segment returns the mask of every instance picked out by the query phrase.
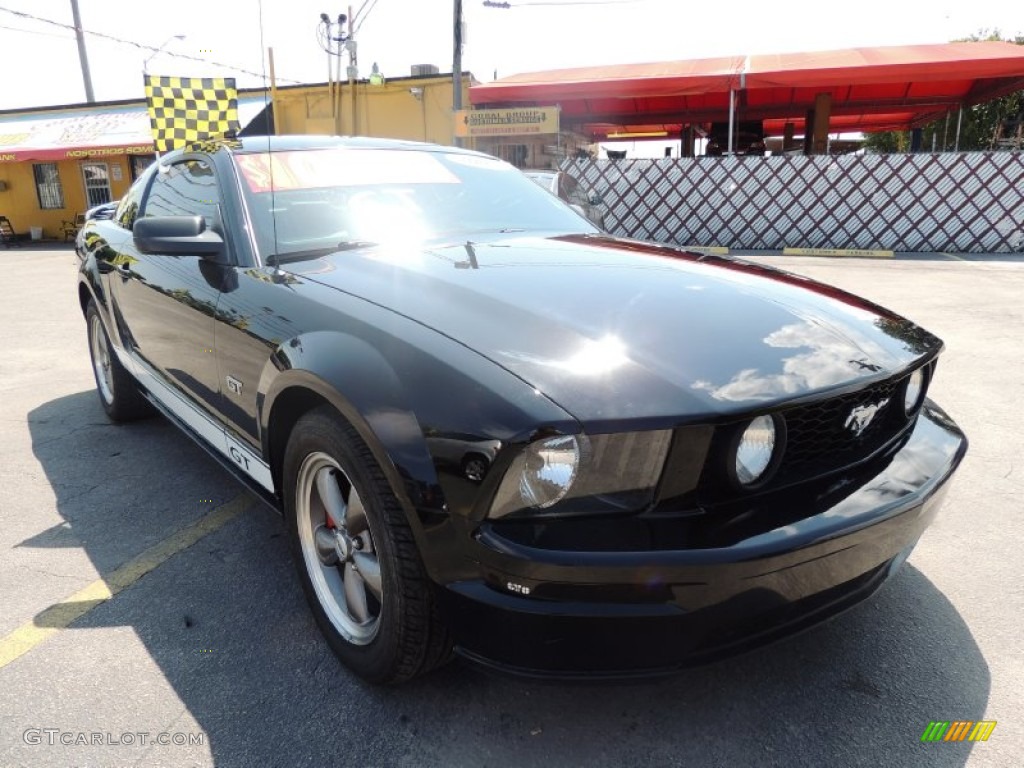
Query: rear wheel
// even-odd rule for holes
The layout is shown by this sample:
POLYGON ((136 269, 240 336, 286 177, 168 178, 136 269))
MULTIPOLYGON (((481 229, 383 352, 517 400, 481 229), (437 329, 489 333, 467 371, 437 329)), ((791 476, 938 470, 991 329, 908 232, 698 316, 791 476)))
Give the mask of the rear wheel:
POLYGON ((94 301, 90 299, 86 313, 88 341, 94 376, 100 401, 108 417, 115 422, 131 421, 151 414, 152 410, 148 403, 140 393, 135 381, 118 360, 109 339, 94 301))
POLYGON ((452 641, 437 612, 430 584, 404 512, 375 459, 354 429, 331 409, 323 406, 303 416, 293 428, 286 450, 283 471, 285 506, 293 553, 304 590, 318 624, 336 655, 360 676, 377 683, 397 683, 419 675, 448 659, 452 641))

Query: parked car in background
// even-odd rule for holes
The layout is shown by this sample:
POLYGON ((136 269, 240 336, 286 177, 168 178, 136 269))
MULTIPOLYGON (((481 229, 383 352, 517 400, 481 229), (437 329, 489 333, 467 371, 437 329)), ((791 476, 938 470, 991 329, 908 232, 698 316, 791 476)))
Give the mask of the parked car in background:
MULTIPOLYGON (((93 220, 103 220, 112 218, 119 204, 119 201, 111 201, 91 208, 86 211, 84 218, 86 222, 93 220)), ((84 225, 75 233, 75 239, 76 251, 80 256, 85 252, 86 248, 85 237, 92 231, 86 229, 84 225)), ((94 233, 90 236, 95 237, 94 233)))
POLYGON ((526 176, 543 188, 565 201, 576 211, 590 220, 601 229, 605 229, 604 213, 601 208, 602 200, 597 193, 585 190, 573 177, 563 171, 547 170, 528 170, 523 171, 526 176))
POLYGON ((101 204, 87 210, 85 216, 86 220, 99 219, 107 219, 112 218, 120 201, 116 200, 101 204))
POLYGON ((77 287, 100 404, 112 421, 137 419, 156 407, 284 517, 298 574, 315 619, 335 653, 356 673, 376 683, 398 682, 422 674, 457 653, 503 670, 568 677, 661 673, 712 659, 804 629, 872 595, 901 565, 933 518, 968 443, 959 428, 927 395, 943 344, 935 336, 888 310, 832 287, 742 260, 610 237, 501 160, 462 149, 394 141, 307 136, 250 138, 200 145, 165 155, 130 187, 113 218, 87 221, 77 287))

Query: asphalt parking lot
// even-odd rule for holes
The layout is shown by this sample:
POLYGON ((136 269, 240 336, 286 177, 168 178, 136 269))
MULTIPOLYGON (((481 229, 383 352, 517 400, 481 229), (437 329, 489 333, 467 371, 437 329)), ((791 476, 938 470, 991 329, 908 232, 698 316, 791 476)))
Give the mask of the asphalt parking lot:
POLYGON ((931 393, 971 438, 971 448, 937 521, 922 539, 903 572, 873 599, 814 631, 738 658, 655 682, 607 685, 541 683, 491 675, 461 661, 400 689, 377 689, 359 682, 338 665, 311 620, 286 550, 282 521, 254 501, 201 450, 160 418, 125 427, 109 426, 97 401, 75 291, 75 258, 71 250, 25 250, 0 251, 6 286, 0 314, 8 342, 0 366, 0 766, 288 766, 299 765, 498 766, 1019 766, 1024 738, 1024 588, 1022 584, 1024 421, 1024 261, 996 256, 971 260, 939 255, 883 260, 758 256, 753 258, 841 286, 903 313, 942 337, 947 345, 931 393), (932 720, 995 720, 999 723, 985 743, 920 743, 922 732, 932 720))

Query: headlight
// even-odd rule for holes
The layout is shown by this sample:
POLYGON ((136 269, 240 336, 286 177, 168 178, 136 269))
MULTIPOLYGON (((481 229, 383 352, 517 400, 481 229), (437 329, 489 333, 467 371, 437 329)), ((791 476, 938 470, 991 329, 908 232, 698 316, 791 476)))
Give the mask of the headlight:
POLYGON ((736 479, 742 486, 752 486, 764 477, 772 463, 777 443, 777 433, 775 421, 771 416, 763 415, 752 420, 742 433, 737 444, 734 456, 734 471, 736 479))
POLYGON ((672 434, 671 430, 596 435, 565 435, 543 439, 527 445, 510 463, 492 501, 489 517, 500 518, 519 512, 533 516, 581 516, 605 513, 623 513, 643 509, 650 503, 664 466, 672 434))
POLYGON ((905 413, 909 416, 916 410, 921 403, 923 396, 925 380, 925 373, 923 368, 920 368, 911 374, 906 383, 904 398, 904 407, 905 413))
POLYGON ((570 435, 546 439, 529 445, 519 458, 522 462, 520 473, 519 490, 521 498, 526 506, 541 508, 549 507, 566 496, 576 477, 580 459, 580 446, 576 437, 570 435))

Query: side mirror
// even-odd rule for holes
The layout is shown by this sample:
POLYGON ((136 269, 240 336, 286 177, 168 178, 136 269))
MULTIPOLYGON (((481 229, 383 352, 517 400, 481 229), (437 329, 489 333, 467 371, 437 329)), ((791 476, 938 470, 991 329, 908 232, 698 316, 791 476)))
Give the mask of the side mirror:
POLYGON ((133 227, 133 234, 136 246, 141 253, 173 255, 196 255, 206 257, 216 257, 224 252, 224 242, 218 234, 206 228, 205 219, 201 216, 164 216, 141 218, 136 220, 133 227))

